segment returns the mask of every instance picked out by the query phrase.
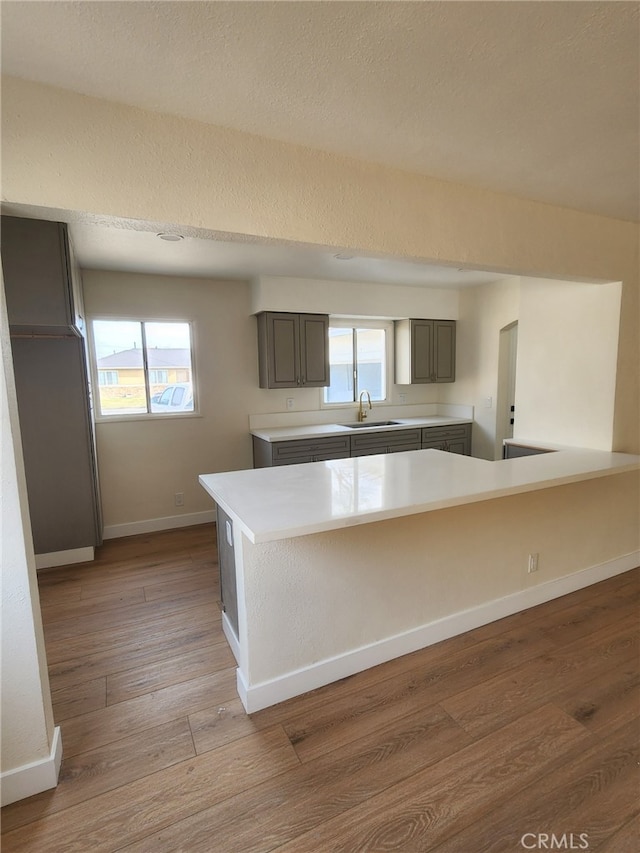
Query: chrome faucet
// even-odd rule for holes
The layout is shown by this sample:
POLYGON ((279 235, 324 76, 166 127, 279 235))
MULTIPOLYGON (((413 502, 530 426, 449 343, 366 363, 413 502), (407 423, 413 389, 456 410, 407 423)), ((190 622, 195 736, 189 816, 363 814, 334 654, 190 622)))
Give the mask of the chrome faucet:
POLYGON ((369 391, 365 389, 360 392, 359 399, 358 422, 362 422, 366 419, 367 415, 366 411, 363 410, 363 395, 366 395, 368 400, 368 406, 371 411, 372 407, 371 399, 369 391))

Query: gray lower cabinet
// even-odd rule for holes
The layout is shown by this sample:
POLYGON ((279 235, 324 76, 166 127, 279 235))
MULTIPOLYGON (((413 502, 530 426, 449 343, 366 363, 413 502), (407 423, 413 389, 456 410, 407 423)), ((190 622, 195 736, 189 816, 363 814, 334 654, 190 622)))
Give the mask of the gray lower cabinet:
POLYGON ((351 437, 351 457, 378 454, 417 450, 421 449, 421 429, 411 429, 373 433, 362 433, 351 437))
POLYGON ((340 436, 307 440, 297 440, 278 442, 268 442, 253 435, 254 468, 303 463, 350 457, 350 449, 349 436, 340 436))
POLYGON ((329 385, 328 329, 330 320, 327 315, 305 314, 297 314, 284 312, 263 312, 257 315, 258 330, 259 382, 261 388, 323 387, 329 385))
POLYGON ((471 423, 447 427, 432 427, 401 430, 384 430, 376 432, 367 432, 308 440, 295 440, 272 442, 253 436, 254 467, 258 468, 345 458, 433 448, 471 456, 471 423))
POLYGON ((229 516, 218 506, 216 526, 221 597, 222 607, 237 638, 239 633, 238 624, 238 607, 235 556, 233 541, 233 524, 229 516))
POLYGON ((460 425, 454 425, 447 427, 428 427, 422 429, 422 449, 436 449, 466 455, 471 455, 471 424, 464 424, 460 425))
POLYGON ((455 382, 456 320, 407 319, 395 322, 395 384, 421 384, 455 382))
POLYGON ((503 458, 508 459, 540 454, 550 452, 550 450, 523 445, 520 445, 508 443, 503 446, 503 458))

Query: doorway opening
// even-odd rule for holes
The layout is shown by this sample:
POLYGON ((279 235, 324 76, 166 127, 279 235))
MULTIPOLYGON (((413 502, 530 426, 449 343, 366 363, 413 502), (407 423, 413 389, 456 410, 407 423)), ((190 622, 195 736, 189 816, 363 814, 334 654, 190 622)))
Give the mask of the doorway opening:
POLYGON ((518 322, 516 321, 502 328, 499 335, 498 376, 496 439, 494 459, 501 459, 503 455, 503 440, 513 437, 515 419, 517 415, 515 408, 518 322))

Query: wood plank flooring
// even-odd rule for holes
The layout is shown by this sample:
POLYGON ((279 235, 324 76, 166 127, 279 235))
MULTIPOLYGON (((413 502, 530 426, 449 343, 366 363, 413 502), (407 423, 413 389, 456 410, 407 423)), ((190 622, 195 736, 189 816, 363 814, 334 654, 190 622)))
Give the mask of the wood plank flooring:
POLYGON ((93 563, 41 572, 39 583, 55 718, 62 730, 64 758, 58 787, 2 809, 2 853, 136 852, 233 853, 384 853, 515 853, 528 849, 583 849, 622 853, 640 850, 640 676, 638 668, 640 568, 628 573, 356 675, 247 717, 235 692, 235 662, 222 634, 214 526, 203 526, 105 542, 93 563))

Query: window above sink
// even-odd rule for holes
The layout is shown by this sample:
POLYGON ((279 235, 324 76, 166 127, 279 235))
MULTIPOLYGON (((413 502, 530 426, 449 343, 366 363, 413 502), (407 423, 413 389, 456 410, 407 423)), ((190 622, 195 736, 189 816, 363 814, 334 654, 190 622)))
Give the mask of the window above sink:
POLYGON ((322 390, 322 406, 327 407, 353 404, 358 402, 358 397, 363 390, 369 390, 372 402, 382 402, 387 400, 390 386, 390 370, 392 365, 393 321, 382 321, 365 318, 340 319, 331 317, 329 325, 329 341, 330 385, 322 390))

